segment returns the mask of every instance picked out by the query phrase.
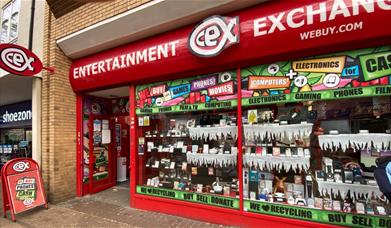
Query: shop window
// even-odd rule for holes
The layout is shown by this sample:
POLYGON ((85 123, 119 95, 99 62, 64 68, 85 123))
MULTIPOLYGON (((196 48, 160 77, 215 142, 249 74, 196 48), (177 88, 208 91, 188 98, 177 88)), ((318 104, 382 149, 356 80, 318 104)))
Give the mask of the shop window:
POLYGON ((137 87, 138 141, 138 169, 137 192, 141 194, 149 195, 237 209, 239 208, 239 197, 237 165, 237 156, 238 152, 237 141, 238 136, 236 102, 237 104, 236 77, 235 72, 224 72, 193 78, 141 86, 137 87))
POLYGON ((3 9, 2 16, 2 20, 1 37, 1 43, 6 43, 8 40, 8 36, 10 24, 9 18, 11 7, 10 5, 4 8, 3 9))
POLYGON ((237 129, 237 77, 233 71, 201 76, 194 78, 136 86, 138 132, 137 181, 137 193, 140 194, 239 209, 238 191, 243 190, 243 209, 248 212, 273 215, 338 225, 363 226, 388 226, 391 206, 379 182, 377 162, 391 157, 391 91, 390 70, 387 64, 391 51, 391 46, 380 47, 344 52, 294 61, 289 61, 251 67, 241 69, 241 79, 242 129, 237 129), (242 156, 243 182, 238 184, 237 155, 242 156), (236 140, 241 133, 242 143, 236 140))
POLYGON ((32 130, 26 130, 25 135, 26 133, 26 139, 25 140, 31 143, 32 141, 32 130))
POLYGON ((244 113, 244 143, 245 149, 243 157, 246 182, 244 189, 244 197, 248 199, 302 206, 327 210, 384 215, 388 214, 390 208, 386 208, 386 199, 382 195, 374 178, 373 173, 376 167, 375 161, 378 157, 391 155, 389 144, 391 137, 390 133, 391 125, 391 105, 389 97, 379 97, 337 101, 312 101, 293 103, 286 103, 279 105, 266 105, 247 109, 244 113), (375 111, 381 107, 381 112, 375 111))
POLYGON ((251 67, 242 69, 243 139, 243 182, 244 210, 257 213, 291 217, 301 219, 335 224, 357 226, 387 226, 384 219, 391 214, 391 205, 380 189, 380 184, 375 176, 376 160, 391 155, 391 124, 390 73, 389 68, 382 63, 391 55, 390 47, 386 46, 305 59, 251 67), (370 218, 360 215, 377 215, 370 218))
POLYGON ((18 26, 18 18, 19 14, 18 12, 14 12, 11 17, 10 31, 9 38, 10 40, 14 40, 17 36, 18 26))
POLYGON ((19 16, 20 6, 20 0, 16 0, 12 1, 4 7, 3 6, 1 20, 2 18, 1 27, 1 43, 13 42, 17 39, 18 33, 19 16))
POLYGON ((14 158, 25 157, 32 157, 32 153, 31 142, 28 137, 27 133, 32 131, 22 128, 10 128, 8 129, 0 129, 0 167, 10 160, 14 158))

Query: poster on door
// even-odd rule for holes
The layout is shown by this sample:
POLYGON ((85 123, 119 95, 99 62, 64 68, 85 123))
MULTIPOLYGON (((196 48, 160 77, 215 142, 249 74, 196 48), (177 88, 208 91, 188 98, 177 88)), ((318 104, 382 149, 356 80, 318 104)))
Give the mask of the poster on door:
POLYGON ((34 172, 28 172, 26 173, 13 175, 7 177, 10 188, 11 200, 12 198, 15 213, 19 213, 34 207, 45 204, 43 197, 42 191, 40 187, 40 181, 34 172))

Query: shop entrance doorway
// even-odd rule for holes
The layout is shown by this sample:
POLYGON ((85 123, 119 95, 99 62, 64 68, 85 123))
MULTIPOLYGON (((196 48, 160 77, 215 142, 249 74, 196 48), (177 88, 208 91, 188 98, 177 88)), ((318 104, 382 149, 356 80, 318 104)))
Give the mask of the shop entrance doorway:
POLYGON ((115 166, 114 158, 115 154, 114 154, 112 137, 113 129, 113 120, 108 116, 92 115, 89 118, 89 153, 88 157, 89 161, 89 180, 93 180, 89 182, 89 187, 90 193, 95 193, 112 186, 115 184, 115 181, 113 173, 115 166))
POLYGON ((83 138, 83 151, 80 156, 82 166, 79 172, 82 187, 81 191, 81 195, 93 194, 99 192, 117 185, 117 186, 129 188, 129 178, 130 174, 129 170, 130 152, 129 121, 129 87, 123 87, 119 88, 92 92, 87 94, 82 97, 83 122, 82 126, 83 138))

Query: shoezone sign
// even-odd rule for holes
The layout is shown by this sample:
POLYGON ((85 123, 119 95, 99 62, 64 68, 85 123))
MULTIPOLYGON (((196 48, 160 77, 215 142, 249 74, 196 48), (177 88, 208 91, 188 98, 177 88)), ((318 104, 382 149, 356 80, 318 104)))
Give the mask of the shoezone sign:
POLYGON ((206 19, 194 28, 189 37, 188 42, 188 46, 190 51, 195 55, 202 57, 211 57, 216 56, 231 45, 239 43, 239 17, 229 17, 213 16, 206 19))
POLYGON ((3 211, 5 218, 7 215, 7 211, 10 210, 12 220, 16 222, 15 214, 17 214, 36 207, 44 205, 48 209, 47 201, 44 193, 43 182, 39 170, 40 170, 38 164, 33 160, 29 158, 17 158, 9 161, 1 168, 1 177, 3 200, 3 211))
POLYGON ((8 72, 16 75, 25 76, 33 76, 41 72, 43 66, 41 61, 34 53, 27 49, 18 45, 12 44, 0 44, 0 68, 8 72))

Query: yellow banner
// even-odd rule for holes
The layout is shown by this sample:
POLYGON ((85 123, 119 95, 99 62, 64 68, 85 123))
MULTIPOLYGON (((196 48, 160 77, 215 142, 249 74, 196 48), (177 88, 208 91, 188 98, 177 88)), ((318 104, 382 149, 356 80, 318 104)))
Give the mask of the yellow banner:
POLYGON ((306 60, 297 61, 293 61, 292 64, 292 68, 297 72, 312 72, 317 73, 315 72, 324 73, 341 73, 344 67, 346 58, 345 56, 340 56, 338 57, 322 58, 306 60))

